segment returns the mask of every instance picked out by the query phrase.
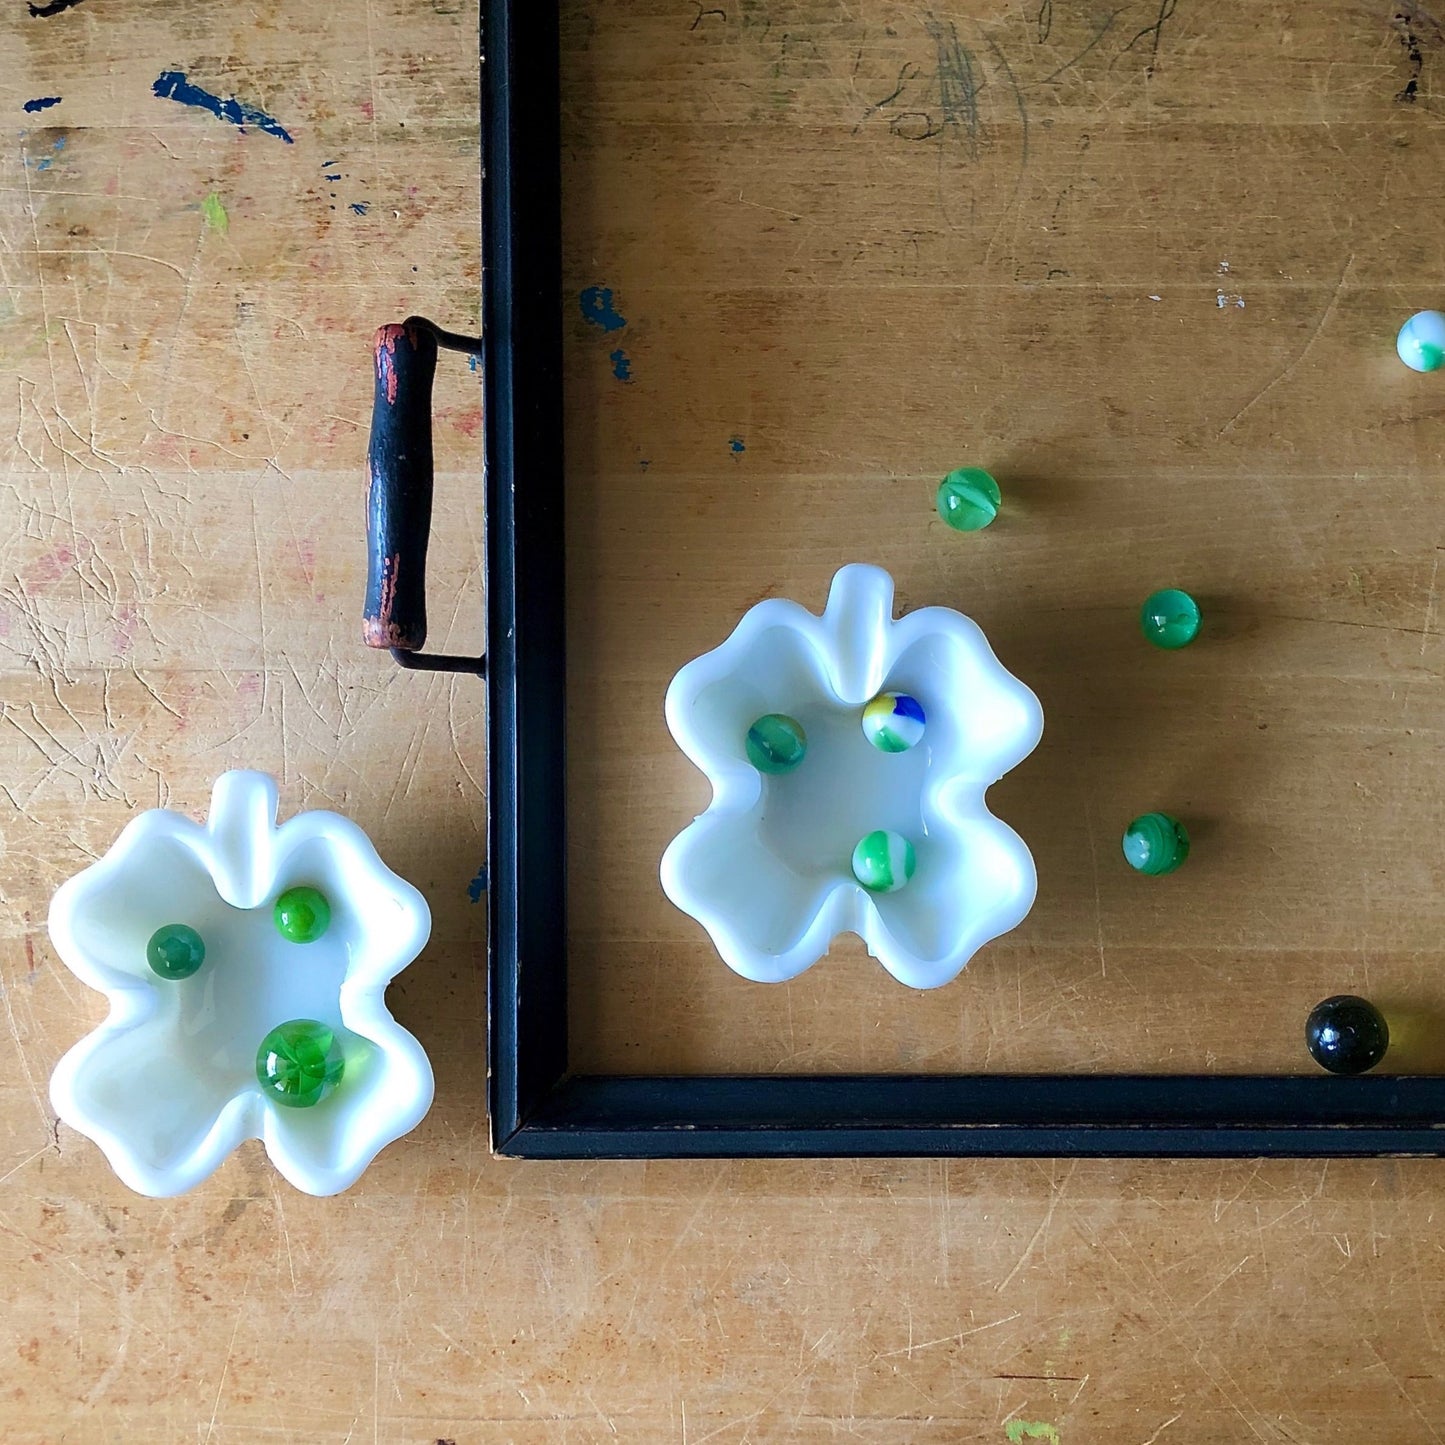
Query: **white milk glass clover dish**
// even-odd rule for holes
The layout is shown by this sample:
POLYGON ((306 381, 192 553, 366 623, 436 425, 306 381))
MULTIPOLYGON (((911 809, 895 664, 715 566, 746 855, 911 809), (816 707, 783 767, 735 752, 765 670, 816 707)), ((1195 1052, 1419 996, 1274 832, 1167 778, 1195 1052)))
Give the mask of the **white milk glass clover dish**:
POLYGON ((815 964, 839 933, 854 931, 894 978, 917 989, 933 988, 953 980, 981 946, 1022 922, 1036 895, 1036 872, 1025 842, 985 806, 984 792, 1035 748, 1042 734, 1042 711, 1035 694, 1001 665, 978 625, 952 609, 931 606, 894 620, 892 578, 878 567, 854 563, 836 573, 822 617, 789 600, 767 600, 749 609, 725 643, 681 668, 666 693, 666 718, 675 741, 713 786, 712 805, 669 844, 660 869, 666 896, 705 927, 723 960, 742 976, 760 982, 783 982, 815 964), (782 719, 785 772, 770 775, 750 750, 750 729, 766 719, 782 719), (898 697, 912 701, 927 721, 898 720, 922 735, 879 742, 871 714, 881 711, 885 725, 898 697))
POLYGON ((48 928, 60 958, 84 983, 108 996, 110 1016, 61 1059, 51 1079, 51 1100, 61 1119, 96 1142, 121 1180, 142 1194, 170 1197, 198 1185, 243 1139, 260 1138, 281 1175, 307 1194, 330 1195, 351 1186, 381 1148, 417 1126, 433 1100, 433 1073, 421 1044, 389 1015, 385 987, 420 951, 429 936, 431 915, 420 892, 386 868, 362 829, 335 813, 310 810, 277 825, 277 784, 261 772, 232 771, 217 779, 205 824, 161 808, 134 817, 102 859, 62 885, 52 900, 48 928))

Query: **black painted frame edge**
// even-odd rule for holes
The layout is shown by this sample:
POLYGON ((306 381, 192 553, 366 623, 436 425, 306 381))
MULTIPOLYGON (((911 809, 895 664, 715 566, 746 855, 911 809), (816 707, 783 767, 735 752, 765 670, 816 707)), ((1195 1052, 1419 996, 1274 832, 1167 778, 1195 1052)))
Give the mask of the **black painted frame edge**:
POLYGON ((489 1098, 494 1146, 501 1148, 549 1093, 566 1069, 564 550, 563 532, 560 151, 558 7, 544 0, 483 0, 481 77, 483 156, 483 373, 486 444, 486 542, 489 726, 489 1098))
POLYGON ((565 837, 565 654, 562 411, 560 48, 558 7, 547 0, 483 0, 483 294, 489 670, 489 1101, 494 1151, 519 1158, 1007 1156, 1327 1156, 1445 1154, 1445 1078, 1426 1077, 1106 1075, 568 1076, 565 837))
POLYGON ((1322 1076, 954 1075, 747 1076, 654 1077, 582 1076, 564 1079, 508 1142, 507 1153, 536 1158, 1004 1156, 1327 1156, 1441 1153, 1445 1143, 1445 1079, 1395 1076, 1337 1079, 1322 1076))

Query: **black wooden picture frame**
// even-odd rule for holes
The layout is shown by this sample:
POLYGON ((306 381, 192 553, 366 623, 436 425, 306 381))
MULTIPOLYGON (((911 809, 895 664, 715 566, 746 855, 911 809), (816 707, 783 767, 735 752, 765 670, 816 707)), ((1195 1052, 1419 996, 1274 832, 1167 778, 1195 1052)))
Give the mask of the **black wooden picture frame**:
POLYGON ((1010 1075, 596 1076, 569 1073, 565 848, 565 712, 564 507, 558 7, 550 0, 483 0, 483 226, 490 787, 489 1098, 493 1149, 504 1155, 535 1158, 735 1156, 1330 1156, 1445 1153, 1445 1079, 1431 1076, 1010 1075))

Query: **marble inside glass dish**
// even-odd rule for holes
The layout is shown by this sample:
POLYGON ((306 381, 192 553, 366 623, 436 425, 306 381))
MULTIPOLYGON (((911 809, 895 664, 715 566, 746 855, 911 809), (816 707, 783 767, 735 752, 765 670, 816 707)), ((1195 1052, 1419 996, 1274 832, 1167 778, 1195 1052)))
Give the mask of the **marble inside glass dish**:
POLYGON ((710 807, 672 841, 661 863, 666 896, 705 927, 726 964, 750 980, 775 983, 795 976, 819 960, 839 933, 854 931, 890 973, 912 988, 933 988, 953 979, 982 945, 1022 921, 1036 896, 1036 875, 1029 848, 985 806, 984 791, 1033 750, 1042 735, 1042 710, 1033 692, 1000 665, 979 626, 952 609, 930 606, 895 620, 892 577, 877 567, 853 564, 837 572, 822 616, 786 600, 767 600, 749 609, 725 643, 683 667, 667 689, 666 719, 677 744, 707 776, 714 792, 710 807), (917 865, 905 886, 884 894, 858 882, 850 859, 860 839, 881 828, 912 842, 917 865), (920 701, 928 719, 921 742, 890 754, 871 744, 861 724, 864 705, 884 691, 906 694, 920 701), (766 775, 749 761, 745 742, 754 720, 774 713, 797 720, 807 737, 803 761, 783 775, 766 775))
POLYGON ((333 812, 307 811, 277 826, 277 784, 263 773, 236 770, 218 778, 204 824, 169 810, 154 809, 134 817, 102 859, 62 885, 52 900, 48 928, 60 958, 84 983, 108 996, 110 1016, 61 1059, 51 1079, 51 1099, 61 1119, 97 1143, 121 1180, 144 1195, 176 1195, 200 1183, 244 1138, 261 1138, 276 1168, 297 1188, 321 1196, 350 1186, 383 1146, 415 1127, 431 1104, 434 1077, 422 1045, 389 1015, 385 987, 420 951, 430 932, 430 910, 419 892, 385 867, 363 830, 333 812), (340 1082, 311 1108, 286 1107, 264 1094, 257 1075, 259 1048, 271 1030, 292 1020, 312 1020, 335 1032, 346 1062, 340 1082), (163 977, 148 959, 148 942, 166 925, 193 929, 204 943, 204 962, 186 977, 163 977), (276 899, 298 886, 319 890, 330 907, 321 936, 299 943, 277 924, 276 899))

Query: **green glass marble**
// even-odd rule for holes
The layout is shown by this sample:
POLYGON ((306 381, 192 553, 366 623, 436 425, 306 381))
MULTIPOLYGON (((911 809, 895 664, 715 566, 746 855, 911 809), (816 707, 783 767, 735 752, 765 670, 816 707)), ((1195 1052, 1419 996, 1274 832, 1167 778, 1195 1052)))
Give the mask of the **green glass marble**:
POLYGON ((1445 365, 1445 316, 1437 311, 1422 311, 1412 316, 1400 329, 1397 339, 1397 353, 1402 361, 1413 370, 1420 372, 1432 372, 1445 365))
POLYGON ((148 963, 153 972, 163 979, 174 980, 189 978, 201 968, 205 957, 204 941, 195 929, 186 924, 175 923, 165 925, 155 931, 148 942, 146 952, 148 963))
POLYGON ((1140 612, 1140 626, 1146 639, 1159 648, 1169 650, 1181 648, 1193 641, 1197 635, 1201 624, 1201 614, 1198 604, 1188 593, 1178 589, 1169 588, 1155 592, 1146 599, 1140 612))
POLYGON ((277 899, 274 910, 275 925, 282 936, 292 942, 300 944, 314 942, 324 935, 330 924, 331 912, 328 900, 318 889, 307 886, 298 886, 287 890, 277 899))
POLYGON ((327 1025, 313 1019, 294 1019, 281 1024, 266 1035, 257 1052, 256 1075, 265 1095, 276 1103, 293 1108, 313 1107, 334 1090, 344 1074, 344 1056, 335 1032, 327 1025))
POLYGON ((1188 835, 1182 823, 1167 814, 1153 812, 1135 818, 1124 833, 1122 845, 1125 858, 1136 871, 1151 876, 1164 875, 1177 869, 1187 858, 1190 847, 1188 835))
POLYGON ((747 757, 754 767, 764 774, 779 775, 791 772, 801 764, 806 753, 807 741, 805 730, 797 720, 784 714, 769 714, 758 718, 749 728, 745 743, 747 757))
POLYGON ((937 511, 942 520, 955 530, 966 532, 984 529, 996 519, 1001 503, 1001 493, 997 483, 989 473, 977 467, 963 467, 950 472, 939 485, 937 495, 937 511))
POLYGON ((871 832, 858 842, 852 856, 852 869, 856 880, 871 892, 888 893, 902 889, 912 877, 916 867, 915 850, 910 841, 898 833, 882 829, 871 832))

